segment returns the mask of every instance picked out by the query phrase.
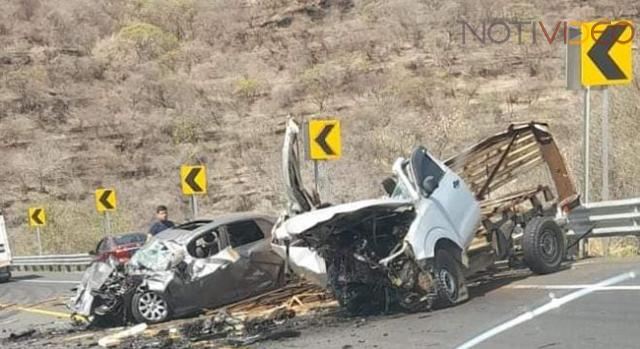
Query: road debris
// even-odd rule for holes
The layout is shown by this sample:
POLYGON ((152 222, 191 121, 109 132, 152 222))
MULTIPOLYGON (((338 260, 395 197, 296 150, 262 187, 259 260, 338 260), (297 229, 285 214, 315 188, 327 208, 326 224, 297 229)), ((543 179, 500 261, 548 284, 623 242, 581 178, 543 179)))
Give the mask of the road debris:
POLYGON ((24 331, 16 333, 12 333, 9 335, 8 340, 13 342, 26 339, 32 336, 36 333, 36 329, 29 329, 24 331))
POLYGON ((130 337, 136 336, 144 332, 147 328, 147 324, 143 323, 129 328, 119 332, 104 337, 97 341, 99 345, 104 348, 113 347, 119 345, 123 339, 130 337))

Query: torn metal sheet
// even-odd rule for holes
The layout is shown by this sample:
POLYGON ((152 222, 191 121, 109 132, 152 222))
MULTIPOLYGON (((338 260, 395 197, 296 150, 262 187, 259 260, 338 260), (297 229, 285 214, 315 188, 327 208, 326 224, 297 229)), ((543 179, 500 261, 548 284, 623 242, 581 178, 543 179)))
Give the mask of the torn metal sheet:
POLYGON ((74 313, 84 316, 90 316, 94 299, 94 295, 99 291, 112 274, 116 268, 112 261, 108 260, 107 262, 98 262, 91 264, 89 268, 85 271, 79 284, 76 289, 76 295, 72 297, 67 305, 74 313))
POLYGON ((120 344, 125 338, 137 336, 143 333, 147 328, 147 324, 143 323, 129 328, 119 332, 104 337, 98 340, 98 345, 104 348, 114 347, 120 344))
POLYGON ((274 236, 279 239, 283 239, 290 235, 298 235, 321 224, 335 219, 339 219, 341 215, 348 214, 364 210, 393 210, 413 207, 410 200, 399 198, 384 198, 376 199, 366 200, 332 206, 319 210, 314 210, 303 216, 294 216, 284 222, 283 229, 274 230, 274 236))
POLYGON ((323 287, 327 287, 326 265, 324 260, 315 250, 310 250, 308 246, 302 246, 304 241, 300 239, 293 242, 294 245, 289 247, 288 252, 285 246, 278 245, 274 246, 274 249, 283 259, 288 257, 292 262, 290 265, 291 269, 297 274, 319 286, 323 287))
POLYGON ((299 144, 298 139, 300 130, 297 124, 291 119, 289 119, 285 133, 285 139, 282 151, 283 160, 283 174, 285 183, 288 206, 287 209, 289 215, 305 212, 317 207, 319 204, 318 193, 310 194, 304 187, 300 170, 299 144))

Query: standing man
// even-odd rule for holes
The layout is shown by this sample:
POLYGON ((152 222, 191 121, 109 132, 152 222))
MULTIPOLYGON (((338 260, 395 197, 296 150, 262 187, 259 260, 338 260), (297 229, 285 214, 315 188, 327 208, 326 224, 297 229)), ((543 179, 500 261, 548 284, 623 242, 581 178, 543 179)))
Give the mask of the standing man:
POLYGON ((156 209, 156 215, 157 221, 150 227, 149 233, 152 237, 163 231, 170 228, 172 228, 176 225, 172 221, 168 220, 168 211, 167 207, 163 205, 159 205, 156 209))

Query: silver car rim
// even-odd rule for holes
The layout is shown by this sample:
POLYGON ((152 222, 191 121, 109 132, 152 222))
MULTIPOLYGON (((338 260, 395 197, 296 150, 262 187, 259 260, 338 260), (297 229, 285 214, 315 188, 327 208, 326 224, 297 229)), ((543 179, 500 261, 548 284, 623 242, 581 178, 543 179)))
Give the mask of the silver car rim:
POLYGON ((444 268, 440 270, 440 279, 445 289, 448 298, 453 301, 456 297, 456 282, 454 277, 453 276, 447 269, 444 268))
POLYGON ((555 232, 550 230, 544 230, 540 237, 540 241, 542 256, 547 262, 552 263, 557 259, 559 250, 558 243, 555 232))
POLYGON ((168 313, 168 308, 166 302, 158 295, 154 293, 148 292, 140 297, 138 301, 138 308, 140 313, 146 320, 153 321, 159 321, 163 320, 167 317, 168 313))

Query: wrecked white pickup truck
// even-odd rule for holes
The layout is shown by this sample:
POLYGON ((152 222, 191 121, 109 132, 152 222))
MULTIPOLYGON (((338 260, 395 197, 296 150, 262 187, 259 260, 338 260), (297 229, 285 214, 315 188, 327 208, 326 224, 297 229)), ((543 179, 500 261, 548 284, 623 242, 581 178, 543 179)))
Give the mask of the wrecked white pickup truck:
POLYGON ((459 303, 468 297, 465 282, 466 277, 491 268, 498 261, 523 262, 536 273, 549 273, 558 270, 565 256, 566 240, 562 217, 569 210, 577 205, 579 200, 562 158, 546 124, 534 123, 511 125, 508 130, 488 138, 444 162, 437 159, 423 147, 414 148, 408 159, 398 158, 393 165, 393 176, 382 182, 388 195, 382 198, 329 206, 321 204, 317 193, 309 194, 302 184, 298 152, 298 125, 291 119, 287 126, 283 151, 283 170, 289 207, 274 227, 272 245, 295 272, 329 289, 343 306, 353 313, 376 311, 397 305, 406 310, 413 311, 459 303), (537 178, 545 178, 539 167, 545 163, 558 199, 549 187, 541 184, 537 178), (523 182, 530 184, 529 189, 510 192, 523 182))

